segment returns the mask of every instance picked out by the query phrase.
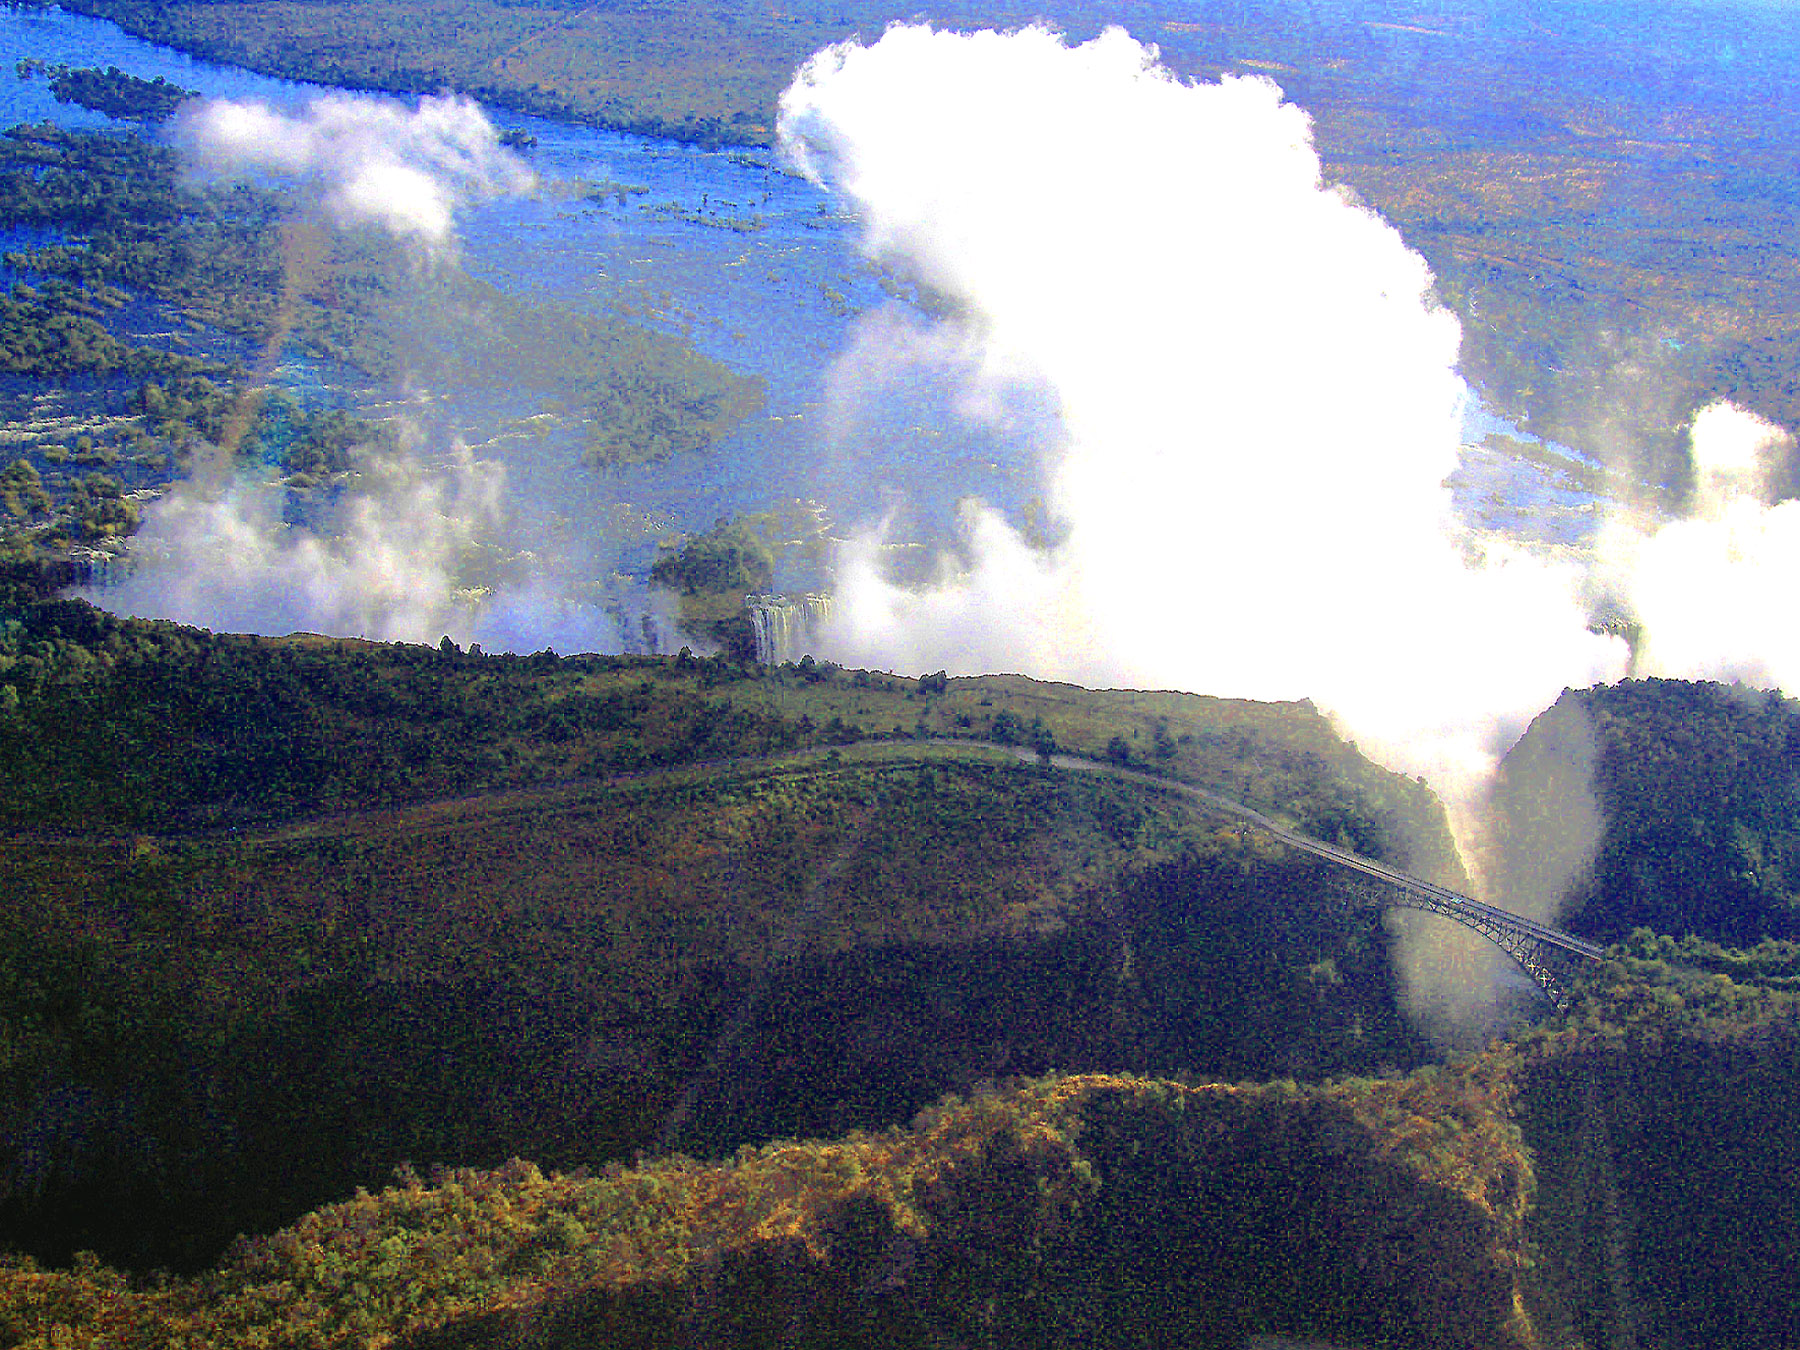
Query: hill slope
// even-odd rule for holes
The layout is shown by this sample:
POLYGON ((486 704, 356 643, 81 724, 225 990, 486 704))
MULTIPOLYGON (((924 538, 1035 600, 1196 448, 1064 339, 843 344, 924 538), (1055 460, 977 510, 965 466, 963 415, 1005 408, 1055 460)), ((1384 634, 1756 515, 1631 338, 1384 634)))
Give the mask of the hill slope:
POLYGON ((25 1337, 63 1328, 58 1344, 327 1345, 487 1346, 788 1344, 805 1346, 1238 1344, 1258 1331, 1376 1345, 1495 1347, 1530 1344, 1518 1297, 1531 1173, 1491 1082, 1437 1077, 1320 1089, 1199 1086, 1098 1076, 1041 1080, 942 1104, 910 1127, 826 1144, 772 1144, 711 1166, 675 1158, 590 1176, 549 1175, 521 1162, 489 1174, 457 1172, 334 1206, 238 1251, 206 1281, 133 1294, 99 1271, 49 1276, 24 1265, 0 1270, 0 1312, 25 1337))
POLYGON ((1503 762, 1497 794, 1509 873, 1561 887, 1567 927, 1600 942, 1620 941, 1638 927, 1749 947, 1763 938, 1800 938, 1800 706, 1776 693, 1716 684, 1653 679, 1566 693, 1539 718, 1503 762), (1549 858, 1562 859, 1555 876, 1538 875, 1549 858))
POLYGON ((77 602, 23 610, 0 641, 15 698, 0 745, 0 817, 23 825, 0 851, 0 881, 18 901, 1 915, 0 1012, 10 1033, 0 1163, 0 1235, 51 1259, 88 1246, 131 1265, 204 1265, 235 1232, 267 1230, 358 1185, 380 1185, 400 1162, 494 1165, 513 1153, 563 1168, 672 1145, 715 1154, 769 1136, 881 1127, 995 1073, 1128 1067, 1250 1077, 1410 1067, 1423 1050, 1398 1017, 1379 916, 1330 904, 1339 881, 1320 865, 1235 832, 1153 785, 1042 769, 1007 743, 1023 735, 1162 769, 1415 868, 1454 866, 1440 809, 1420 785, 1369 766, 1308 707, 1077 689, 1010 678, 905 680, 808 664, 775 670, 688 659, 505 657, 319 639, 257 640, 110 618, 77 602))

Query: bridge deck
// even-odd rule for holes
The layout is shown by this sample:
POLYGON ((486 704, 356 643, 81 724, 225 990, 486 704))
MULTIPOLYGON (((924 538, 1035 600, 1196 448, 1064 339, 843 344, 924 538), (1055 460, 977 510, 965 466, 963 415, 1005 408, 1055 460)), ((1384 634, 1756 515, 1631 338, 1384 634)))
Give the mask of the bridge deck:
POLYGON ((1192 797, 1223 813, 1250 822, 1287 845, 1404 889, 1449 911, 1457 911, 1488 922, 1508 926, 1532 938, 1589 960, 1601 960, 1606 948, 1535 920, 1485 903, 1338 846, 1289 830, 1258 811, 1225 797, 1179 781, 1074 756, 1056 755, 1051 760, 1056 766, 1090 772, 1102 772, 1192 797))

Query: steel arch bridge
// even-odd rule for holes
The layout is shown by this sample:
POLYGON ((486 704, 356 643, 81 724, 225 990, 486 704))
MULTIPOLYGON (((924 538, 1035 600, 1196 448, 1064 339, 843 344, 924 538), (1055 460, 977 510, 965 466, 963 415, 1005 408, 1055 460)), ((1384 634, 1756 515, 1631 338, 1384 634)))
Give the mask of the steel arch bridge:
POLYGON ((1169 779, 1080 758, 1058 755, 1052 761, 1062 767, 1108 774, 1185 796, 1269 834, 1282 843, 1359 874, 1366 884, 1351 891, 1358 903, 1384 908, 1407 908, 1439 915, 1468 927, 1501 949, 1533 982, 1559 1011, 1567 1008, 1575 979, 1584 965, 1602 960, 1606 948, 1528 917, 1487 904, 1340 847, 1291 831, 1254 809, 1203 789, 1169 779))
MULTIPOLYGON (((1362 873, 1362 884, 1350 887, 1351 903, 1384 909, 1405 908, 1439 915, 1469 928, 1499 948, 1520 968, 1559 1011, 1567 1009, 1575 980, 1585 964, 1602 960, 1606 949, 1565 932, 1402 874, 1389 876, 1366 872, 1336 850, 1316 854, 1362 873)), ((1283 841, 1301 847, 1293 837, 1283 841)))

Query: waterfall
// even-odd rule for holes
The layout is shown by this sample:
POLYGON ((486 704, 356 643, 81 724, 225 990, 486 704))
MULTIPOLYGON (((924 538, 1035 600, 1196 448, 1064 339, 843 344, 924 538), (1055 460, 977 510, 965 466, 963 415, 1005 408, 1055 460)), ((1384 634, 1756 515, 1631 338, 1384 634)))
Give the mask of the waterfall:
POLYGON ((745 596, 745 609, 754 634, 756 659, 759 663, 774 665, 795 660, 808 652, 809 645, 817 640, 830 615, 831 597, 824 593, 809 593, 799 596, 777 594, 749 595, 745 596))
POLYGON ((136 569, 136 559, 128 555, 83 545, 76 545, 69 549, 67 555, 74 583, 79 586, 98 588, 120 583, 130 578, 136 569))

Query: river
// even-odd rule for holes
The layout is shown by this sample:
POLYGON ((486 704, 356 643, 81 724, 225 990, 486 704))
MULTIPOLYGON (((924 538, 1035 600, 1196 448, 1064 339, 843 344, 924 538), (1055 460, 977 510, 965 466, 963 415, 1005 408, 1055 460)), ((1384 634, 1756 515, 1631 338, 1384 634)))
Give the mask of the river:
MULTIPOLYGON (((950 536, 959 499, 977 495, 1018 516, 1040 491, 1035 467, 1042 448, 972 426, 957 414, 955 380, 902 379, 887 401, 865 399, 827 435, 832 368, 852 344, 857 318, 892 302, 857 250, 857 226, 824 191, 786 171, 771 152, 709 150, 489 110, 495 125, 536 138, 529 159, 543 190, 473 205, 459 221, 456 267, 512 304, 546 307, 604 322, 619 314, 681 334, 703 354, 764 382, 768 404, 710 450, 649 465, 598 470, 581 466, 577 432, 539 417, 542 393, 490 354, 480 376, 443 353, 482 320, 432 303, 433 287, 398 276, 405 377, 388 387, 286 352, 273 364, 273 380, 378 416, 401 415, 420 428, 425 463, 458 447, 502 470, 509 501, 498 549, 516 561, 556 552, 555 586, 586 590, 573 622, 477 626, 493 645, 618 647, 646 601, 641 584, 658 539, 706 528, 718 517, 779 507, 830 535, 890 517, 901 540, 929 544, 950 536), (600 204, 568 188, 597 181, 644 189, 600 204), (553 549, 534 535, 557 535, 553 549)), ((113 25, 48 9, 0 9, 0 57, 121 69, 143 78, 162 77, 213 98, 254 98, 295 110, 324 90, 201 62, 129 37, 113 25)), ((1576 542, 1588 529, 1594 503, 1534 466, 1504 454, 1471 449, 1451 487, 1464 516, 1491 527, 1556 543, 1576 542)), ((79 129, 109 125, 102 115, 53 101, 43 79, 26 80, 0 77, 0 115, 9 124, 47 119, 79 129)), ((203 614, 173 607, 170 616, 214 626, 276 626, 295 620, 284 611, 261 622, 253 607, 203 614)), ((799 589, 829 584, 815 552, 792 551, 776 584, 799 589)), ((1469 439, 1512 430, 1471 402, 1469 439)), ((200 334, 199 348, 248 356, 229 334, 200 334)), ((541 363, 555 355, 521 351, 518 361, 541 363)))

